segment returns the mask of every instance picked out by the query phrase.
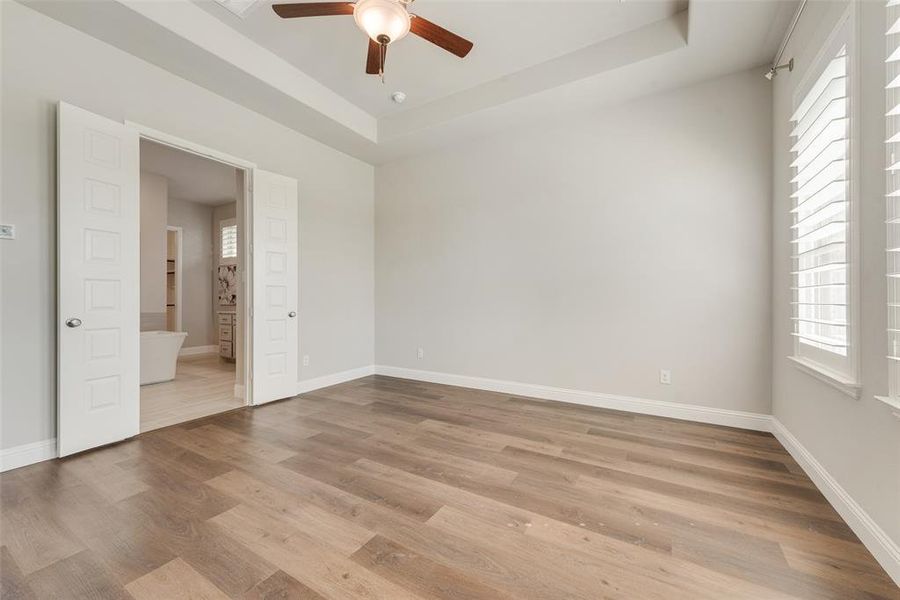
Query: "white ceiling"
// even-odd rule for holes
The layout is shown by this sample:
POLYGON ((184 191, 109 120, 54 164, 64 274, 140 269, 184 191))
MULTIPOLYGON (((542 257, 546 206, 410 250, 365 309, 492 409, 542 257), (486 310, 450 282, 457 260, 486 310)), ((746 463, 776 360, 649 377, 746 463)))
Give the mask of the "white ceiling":
POLYGON ((364 73, 366 41, 350 16, 281 20, 270 9, 271 0, 261 0, 243 20, 209 0, 20 0, 44 13, 346 153, 375 164, 500 130, 525 125, 565 111, 587 110, 771 63, 799 0, 556 0, 552 1, 418 0, 411 10, 476 42, 472 53, 462 60, 411 35, 388 48, 387 85, 364 73), (401 107, 390 104, 388 95, 399 88, 410 97, 401 107))
POLYGON ((164 176, 168 181, 168 196, 174 199, 216 206, 233 202, 237 199, 237 173, 234 167, 164 145, 142 139, 140 143, 140 170, 164 176))
POLYGON ((410 10, 474 42, 474 49, 462 60, 412 34, 388 47, 385 84, 376 76, 364 74, 368 38, 355 24, 352 16, 339 16, 287 19, 279 18, 270 7, 274 0, 262 0, 242 19, 214 0, 195 0, 205 11, 279 56, 372 115, 378 117, 404 111, 499 78, 674 15, 687 7, 687 0, 596 1, 480 1, 416 0, 410 10), (392 103, 389 95, 396 90, 404 91, 408 98, 403 105, 392 103))

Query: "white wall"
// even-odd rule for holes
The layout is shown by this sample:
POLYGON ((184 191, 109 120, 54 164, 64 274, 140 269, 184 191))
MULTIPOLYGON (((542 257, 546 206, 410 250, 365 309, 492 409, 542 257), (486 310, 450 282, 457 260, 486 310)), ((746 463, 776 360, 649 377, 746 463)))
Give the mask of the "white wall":
POLYGON ((4 243, 0 263, 3 275, 0 404, 0 448, 7 448, 55 437, 55 226, 55 102, 63 100, 116 120, 132 120, 257 163, 262 168, 294 177, 300 181, 300 351, 311 356, 310 366, 299 368, 303 379, 373 364, 373 168, 182 79, 53 20, 16 2, 0 2, 2 13, 2 210, 4 221, 18 225, 18 240, 4 243))
POLYGON ((165 323, 166 307, 166 261, 167 251, 166 228, 168 204, 167 180, 162 176, 141 171, 140 188, 140 279, 141 283, 140 298, 140 308, 143 324, 150 314, 165 323))
POLYGON ((874 395, 887 395, 887 365, 884 197, 884 31, 883 2, 859 2, 861 20, 858 34, 863 68, 859 82, 861 138, 855 155, 861 168, 860 193, 856 200, 860 211, 861 301, 859 305, 861 321, 860 355, 862 394, 857 401, 796 368, 786 357, 794 351, 791 337, 789 211, 790 178, 789 125, 795 90, 846 8, 846 2, 826 3, 810 2, 785 54, 795 59, 794 73, 780 72, 774 84, 774 170, 773 343, 773 413, 896 544, 900 542, 900 423, 874 395))
POLYGON ((376 168, 376 360, 379 364, 756 412, 770 412, 770 272, 771 90, 758 69, 639 100, 620 107, 575 115, 521 132, 498 135, 376 168), (672 386, 659 385, 659 368, 672 369, 672 386), (423 347, 426 358, 417 361, 416 348, 423 347))
POLYGON ((214 293, 213 224, 213 206, 169 198, 168 203, 168 225, 182 227, 182 321, 181 330, 188 333, 183 345, 184 348, 217 344, 217 337, 213 306, 210 300, 214 293))

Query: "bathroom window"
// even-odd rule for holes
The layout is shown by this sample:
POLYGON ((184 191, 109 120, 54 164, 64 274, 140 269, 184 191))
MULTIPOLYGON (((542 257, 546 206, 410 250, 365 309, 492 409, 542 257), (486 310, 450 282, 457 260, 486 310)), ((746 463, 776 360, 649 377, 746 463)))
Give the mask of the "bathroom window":
POLYGON ((236 262, 238 251, 237 226, 235 219, 229 219, 220 222, 220 257, 223 261, 236 262))

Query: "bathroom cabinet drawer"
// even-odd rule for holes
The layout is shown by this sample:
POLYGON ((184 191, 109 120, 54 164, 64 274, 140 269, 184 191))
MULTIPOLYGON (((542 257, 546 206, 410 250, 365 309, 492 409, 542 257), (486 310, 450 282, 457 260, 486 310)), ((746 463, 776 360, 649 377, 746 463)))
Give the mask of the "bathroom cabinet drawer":
POLYGON ((219 341, 233 341, 232 338, 233 327, 230 325, 219 325, 219 341))
POLYGON ((219 341, 219 356, 226 358, 233 358, 232 341, 219 341))
POLYGON ((218 313, 218 325, 231 325, 234 321, 234 315, 231 313, 218 313))

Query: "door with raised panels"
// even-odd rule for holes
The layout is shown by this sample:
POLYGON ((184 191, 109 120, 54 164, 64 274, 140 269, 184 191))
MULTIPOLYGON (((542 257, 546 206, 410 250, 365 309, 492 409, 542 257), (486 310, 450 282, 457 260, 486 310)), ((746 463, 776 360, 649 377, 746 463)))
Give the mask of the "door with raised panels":
POLYGON ((58 103, 58 326, 58 453, 63 456, 130 437, 139 433, 139 234, 139 135, 123 125, 68 104, 58 103))
POLYGON ((298 372, 298 182, 294 179, 254 168, 252 213, 253 229, 252 243, 253 279, 252 402, 258 404, 296 395, 298 372))

